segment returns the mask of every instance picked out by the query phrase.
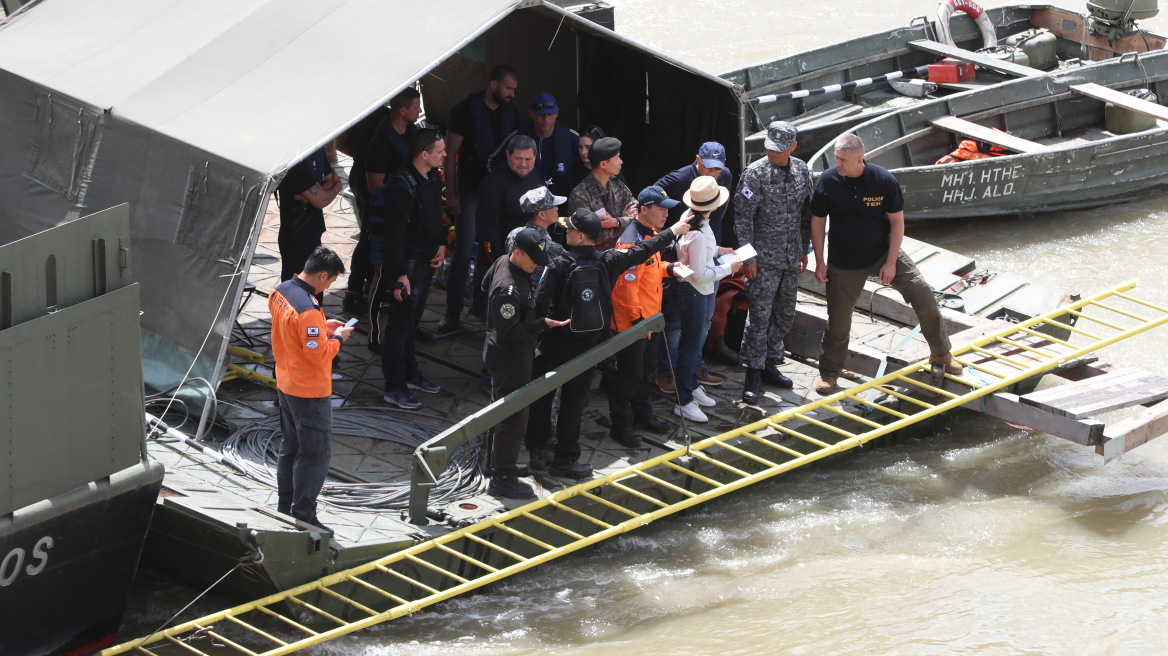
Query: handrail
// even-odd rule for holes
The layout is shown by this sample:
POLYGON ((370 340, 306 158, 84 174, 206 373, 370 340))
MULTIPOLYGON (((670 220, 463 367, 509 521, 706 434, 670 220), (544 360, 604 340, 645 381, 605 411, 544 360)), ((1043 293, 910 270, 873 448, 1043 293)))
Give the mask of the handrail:
POLYGON ((422 526, 428 523, 429 493, 446 467, 454 450, 551 392, 642 338, 646 333, 664 330, 665 322, 663 315, 658 313, 638 323, 580 355, 554 370, 470 415, 416 448, 412 458, 409 509, 409 522, 422 526))

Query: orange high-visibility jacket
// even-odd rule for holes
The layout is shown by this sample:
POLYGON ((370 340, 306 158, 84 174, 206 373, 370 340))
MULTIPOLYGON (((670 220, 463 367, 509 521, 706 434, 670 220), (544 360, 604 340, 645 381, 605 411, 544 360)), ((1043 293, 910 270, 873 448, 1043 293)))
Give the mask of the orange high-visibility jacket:
MULTIPOLYGON (((612 295, 613 315, 611 325, 616 331, 624 331, 639 319, 646 318, 661 311, 662 303, 662 278, 668 275, 668 264, 658 252, 641 264, 625 270, 620 274, 615 282, 612 295)), ((639 222, 633 221, 624 231, 617 240, 616 249, 632 247, 645 238, 638 230, 639 222)))
POLYGON ((278 389, 288 395, 306 398, 331 397, 331 377, 332 361, 341 348, 341 338, 327 334, 326 318, 315 297, 313 288, 297 276, 280 284, 269 296, 269 307, 272 323, 271 339, 278 389))

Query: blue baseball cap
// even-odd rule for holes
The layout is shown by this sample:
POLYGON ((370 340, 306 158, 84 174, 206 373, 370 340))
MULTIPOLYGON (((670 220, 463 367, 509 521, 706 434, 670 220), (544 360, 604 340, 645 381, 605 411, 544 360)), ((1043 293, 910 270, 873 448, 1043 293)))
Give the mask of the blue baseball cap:
POLYGON ((637 199, 640 206, 657 205, 667 209, 671 209, 681 203, 675 199, 670 199, 662 187, 654 185, 643 189, 638 195, 637 199))
POLYGON ((539 92, 531 99, 530 107, 533 113, 537 115, 552 114, 559 114, 559 109, 556 98, 551 94, 547 92, 539 92))
POLYGON ((698 152, 698 156, 706 168, 716 168, 720 169, 725 168, 726 153, 725 149, 719 142, 710 142, 703 143, 698 152))

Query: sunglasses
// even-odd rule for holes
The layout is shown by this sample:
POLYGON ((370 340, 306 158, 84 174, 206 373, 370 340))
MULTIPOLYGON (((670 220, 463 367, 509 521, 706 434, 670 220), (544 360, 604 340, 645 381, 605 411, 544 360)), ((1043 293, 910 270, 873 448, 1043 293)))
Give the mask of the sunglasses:
POLYGON ((532 104, 531 108, 535 110, 557 109, 557 103, 552 102, 550 103, 540 103, 532 104))

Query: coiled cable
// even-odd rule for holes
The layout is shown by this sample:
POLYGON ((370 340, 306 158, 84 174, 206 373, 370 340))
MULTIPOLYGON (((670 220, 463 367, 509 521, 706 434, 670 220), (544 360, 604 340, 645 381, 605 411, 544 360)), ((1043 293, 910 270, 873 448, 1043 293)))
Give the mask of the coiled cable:
MULTIPOLYGON (((348 435, 400 444, 413 450, 442 430, 443 419, 429 414, 377 408, 340 408, 333 411, 333 437, 348 435), (400 415, 410 415, 431 421, 419 421, 400 415)), ((281 435, 279 415, 263 419, 238 430, 225 440, 220 448, 224 458, 246 472, 249 477, 276 488, 277 438, 281 435)), ((362 483, 326 482, 318 501, 340 508, 371 511, 408 508, 410 484, 406 482, 362 483)), ((447 467, 438 477, 438 485, 430 491, 430 504, 443 504, 485 492, 487 483, 479 468, 480 440, 474 440, 455 449, 447 467)))

